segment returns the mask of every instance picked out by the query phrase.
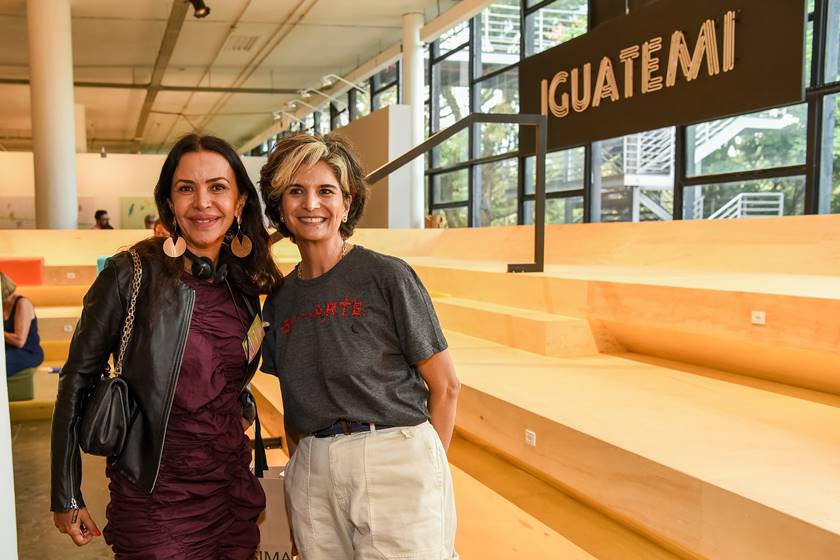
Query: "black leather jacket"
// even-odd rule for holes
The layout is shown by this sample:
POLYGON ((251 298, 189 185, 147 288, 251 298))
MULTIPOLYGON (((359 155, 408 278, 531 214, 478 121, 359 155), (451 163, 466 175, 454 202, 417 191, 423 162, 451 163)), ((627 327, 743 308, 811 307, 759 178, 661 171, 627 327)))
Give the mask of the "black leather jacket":
MULTIPOLYGON (((155 488, 169 416, 190 324, 195 297, 195 291, 181 282, 176 297, 152 310, 149 305, 151 293, 162 288, 161 263, 158 259, 142 257, 143 275, 136 307, 134 327, 124 358, 123 375, 140 410, 131 426, 121 455, 108 461, 124 475, 150 495, 155 488)), ((123 251, 110 259, 85 296, 82 314, 72 339, 68 359, 61 372, 52 425, 51 458, 51 510, 60 512, 85 506, 81 491, 81 463, 77 432, 83 397, 98 378, 109 355, 117 351, 124 315, 128 305, 133 268, 129 254, 123 251)), ((252 319, 259 312, 258 298, 242 295, 242 299, 252 319)), ((243 372, 243 390, 255 372, 259 361, 258 355, 243 372)))

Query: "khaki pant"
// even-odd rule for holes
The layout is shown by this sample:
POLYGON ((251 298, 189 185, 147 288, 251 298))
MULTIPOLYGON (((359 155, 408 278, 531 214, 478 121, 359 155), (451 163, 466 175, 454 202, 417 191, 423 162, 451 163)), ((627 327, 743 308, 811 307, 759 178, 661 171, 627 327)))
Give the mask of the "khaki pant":
POLYGON ((429 422, 413 427, 395 428, 324 438, 307 437, 300 442, 286 469, 285 486, 296 544, 302 560, 377 560, 393 558, 419 560, 453 560, 459 558, 454 549, 456 522, 451 476, 445 453, 439 438, 429 422))

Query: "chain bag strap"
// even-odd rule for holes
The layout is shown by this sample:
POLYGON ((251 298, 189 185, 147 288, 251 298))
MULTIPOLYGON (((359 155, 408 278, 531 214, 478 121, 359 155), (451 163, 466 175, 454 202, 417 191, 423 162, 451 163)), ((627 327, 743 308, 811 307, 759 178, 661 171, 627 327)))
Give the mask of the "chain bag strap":
POLYGON ((137 409, 131 397, 128 383, 122 374, 124 357, 132 334, 135 317, 136 304, 142 278, 142 264, 138 253, 133 248, 129 251, 132 261, 132 276, 131 291, 128 308, 121 332, 119 353, 116 358, 113 378, 108 376, 107 367, 84 402, 78 432, 79 446, 88 454, 104 456, 117 456, 121 454, 132 422, 137 409))
POLYGON ((122 330, 119 353, 116 360, 114 373, 119 376, 122 372, 123 362, 127 346, 132 334, 135 317, 136 303, 142 278, 142 264, 138 253, 133 248, 129 252, 133 262, 133 274, 129 304, 122 330))

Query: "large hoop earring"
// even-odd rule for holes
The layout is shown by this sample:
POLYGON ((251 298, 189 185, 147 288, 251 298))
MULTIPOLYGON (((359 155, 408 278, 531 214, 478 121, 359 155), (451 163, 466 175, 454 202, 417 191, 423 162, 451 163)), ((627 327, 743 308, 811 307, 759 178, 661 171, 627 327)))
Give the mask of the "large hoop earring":
POLYGON ((252 241, 246 234, 242 233, 241 226, 241 221, 239 217, 236 218, 237 224, 237 231, 230 243, 230 247, 231 251, 236 257, 243 258, 247 257, 252 252, 252 241))
POLYGON ((186 243, 183 237, 178 235, 178 225, 176 220, 173 234, 164 241, 163 248, 163 252, 168 256, 172 258, 179 258, 184 254, 187 248, 186 243))

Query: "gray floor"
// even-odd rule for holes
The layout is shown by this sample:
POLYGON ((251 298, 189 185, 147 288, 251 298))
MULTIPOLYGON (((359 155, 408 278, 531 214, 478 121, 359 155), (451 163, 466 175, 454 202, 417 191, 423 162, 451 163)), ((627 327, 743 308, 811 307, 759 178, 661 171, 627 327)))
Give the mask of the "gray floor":
MULTIPOLYGON (((113 559, 113 555, 101 536, 84 547, 77 547, 68 536, 60 533, 54 528, 49 498, 50 484, 50 421, 12 423, 12 433, 19 560, 113 559)), ((83 455, 83 493, 89 509, 100 530, 104 528, 105 522, 104 510, 108 500, 107 480, 104 474, 105 462, 104 458, 83 455)))

